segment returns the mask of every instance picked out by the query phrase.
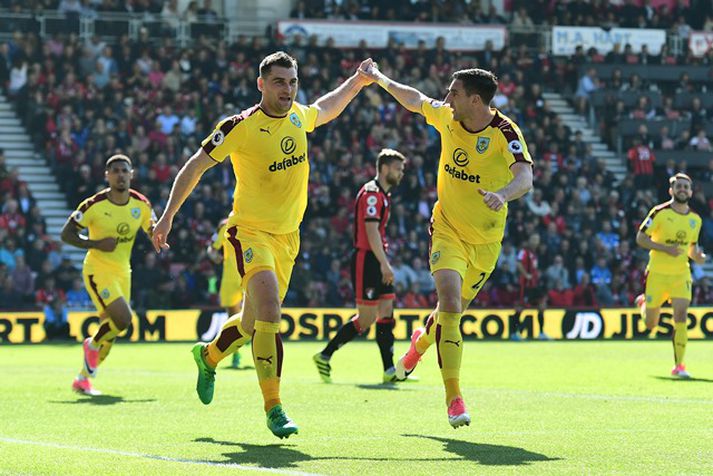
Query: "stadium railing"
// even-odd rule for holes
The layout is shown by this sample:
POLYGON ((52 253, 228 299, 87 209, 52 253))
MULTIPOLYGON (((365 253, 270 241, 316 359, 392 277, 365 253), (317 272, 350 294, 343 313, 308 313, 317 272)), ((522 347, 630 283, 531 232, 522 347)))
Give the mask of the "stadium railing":
POLYGON ((684 150, 654 150, 653 152, 656 158, 657 165, 663 166, 668 160, 673 160, 678 163, 681 161, 685 161, 688 168, 699 169, 707 168, 709 163, 713 158, 713 153, 704 151, 684 150))
POLYGON ((600 89, 590 94, 590 105, 596 108, 600 108, 608 105, 612 102, 622 101, 627 108, 629 108, 637 105, 639 98, 643 96, 648 98, 652 107, 661 107, 663 101, 662 94, 658 91, 646 91, 642 92, 634 91, 622 91, 607 89, 600 89))
POLYGON ((43 12, 38 14, 22 13, 11 13, 0 10, 0 42, 11 39, 15 31, 30 32, 37 32, 42 38, 58 34, 76 33, 83 41, 87 41, 95 35, 106 42, 116 40, 123 35, 127 35, 131 39, 138 39, 143 27, 148 31, 148 38, 156 41, 169 37, 175 39, 178 45, 185 46, 201 36, 216 38, 236 38, 239 33, 237 29, 242 28, 241 24, 223 19, 215 21, 177 21, 174 27, 159 15, 103 12, 94 16, 67 16, 58 12, 43 12))
POLYGON ((713 68, 706 66, 651 65, 607 64, 595 63, 583 64, 579 69, 579 77, 583 76, 590 68, 594 68, 600 80, 608 80, 612 78, 615 70, 620 70, 624 79, 628 79, 635 74, 645 81, 670 82, 679 82, 683 74, 688 75, 690 81, 697 83, 708 83, 713 81, 713 68))

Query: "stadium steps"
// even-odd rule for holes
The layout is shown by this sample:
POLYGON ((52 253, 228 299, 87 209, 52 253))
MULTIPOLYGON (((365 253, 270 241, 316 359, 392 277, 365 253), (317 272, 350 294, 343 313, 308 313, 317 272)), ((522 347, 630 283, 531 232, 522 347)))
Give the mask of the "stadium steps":
MULTIPOLYGON (((612 171, 617 181, 621 181, 626 176, 627 170, 625 160, 609 149, 594 130, 590 128, 585 118, 575 112, 563 96, 558 93, 550 93, 543 93, 543 95, 551 110, 559 115, 564 123, 574 132, 581 131, 584 141, 591 144, 594 157, 598 159, 603 159, 608 170, 612 171)), ((709 278, 713 278, 713 262, 709 261, 702 266, 704 274, 709 278)))
MULTIPOLYGON (((36 153, 27 132, 15 114, 11 105, 4 96, 0 95, 0 147, 5 150, 6 165, 9 170, 17 169, 20 179, 26 182, 30 191, 35 199, 47 224, 47 233, 54 240, 61 243, 59 238, 63 224, 71 212, 67 206, 66 198, 59 188, 56 178, 49 168, 41 155, 36 153)), ((85 252, 62 244, 62 253, 69 256, 76 267, 81 268, 85 252)))
POLYGON ((607 169, 613 173, 617 181, 623 180, 627 173, 626 165, 622 158, 608 148, 606 144, 602 141, 597 132, 590 127, 584 117, 576 113, 563 96, 558 93, 549 92, 542 94, 551 110, 560 116, 564 124, 568 126, 574 133, 581 131, 584 142, 591 144, 593 155, 596 159, 601 159, 605 162, 607 169))

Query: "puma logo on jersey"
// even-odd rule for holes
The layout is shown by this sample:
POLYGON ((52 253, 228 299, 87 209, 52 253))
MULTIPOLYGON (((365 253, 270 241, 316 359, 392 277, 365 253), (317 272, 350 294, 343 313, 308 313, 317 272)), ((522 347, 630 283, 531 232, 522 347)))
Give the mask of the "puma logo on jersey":
POLYGON ((265 361, 267 364, 272 365, 272 361, 273 357, 271 354, 270 356, 266 358, 257 356, 257 358, 256 356, 257 361, 265 361))
POLYGON ((444 340, 444 343, 451 343, 457 347, 459 347, 460 343, 460 341, 446 340, 444 340))
POLYGON ((266 132, 269 135, 271 135, 271 133, 269 129, 270 128, 260 128, 261 133, 262 132, 266 132))

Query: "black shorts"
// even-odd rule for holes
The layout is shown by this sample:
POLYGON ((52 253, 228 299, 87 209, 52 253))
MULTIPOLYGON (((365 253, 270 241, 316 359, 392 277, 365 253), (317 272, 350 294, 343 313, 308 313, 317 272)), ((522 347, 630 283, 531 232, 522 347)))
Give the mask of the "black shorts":
POLYGON ((382 275, 379 263, 373 252, 359 249, 355 249, 352 256, 352 282, 355 293, 356 303, 359 304, 376 305, 380 299, 393 299, 395 296, 392 284, 384 284, 382 281, 382 275))

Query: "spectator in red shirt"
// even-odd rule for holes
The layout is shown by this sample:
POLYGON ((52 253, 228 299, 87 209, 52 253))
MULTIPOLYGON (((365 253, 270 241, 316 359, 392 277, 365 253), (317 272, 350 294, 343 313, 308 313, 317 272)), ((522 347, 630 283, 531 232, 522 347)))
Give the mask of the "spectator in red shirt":
POLYGON ((18 210, 18 204, 16 200, 12 199, 6 202, 2 215, 0 215, 0 228, 8 230, 9 234, 12 236, 16 235, 19 228, 25 228, 26 224, 26 220, 18 210))
POLYGON ((420 293, 420 287, 418 282, 413 282, 410 287, 409 291, 403 296, 402 302, 404 307, 407 308, 417 309, 420 308, 428 308, 428 301, 425 296, 420 293))
POLYGON ((650 188, 653 184, 653 176, 655 157, 648 145, 642 143, 639 138, 635 138, 632 147, 628 150, 627 155, 629 161, 630 169, 633 172, 635 185, 637 189, 645 189, 650 188))
POLYGON ((50 304, 56 300, 60 300, 61 302, 65 302, 65 295, 63 291, 56 287, 55 280, 53 277, 49 276, 45 278, 43 286, 36 292, 35 299, 36 304, 43 307, 46 305, 50 304))
POLYGON ((596 290, 590 281, 590 277, 588 273, 583 273, 579 284, 574 288, 573 305, 579 307, 598 307, 598 302, 596 296, 596 290))
POLYGON ((164 153, 159 153, 156 158, 156 163, 153 164, 152 169, 155 175, 155 180, 161 183, 166 183, 171 177, 171 167, 167 163, 166 157, 164 153))
POLYGON ((556 280, 555 288, 549 291, 547 296, 549 305, 550 307, 563 308, 572 306, 574 301, 574 292, 570 289, 566 289, 563 284, 561 280, 556 280))

